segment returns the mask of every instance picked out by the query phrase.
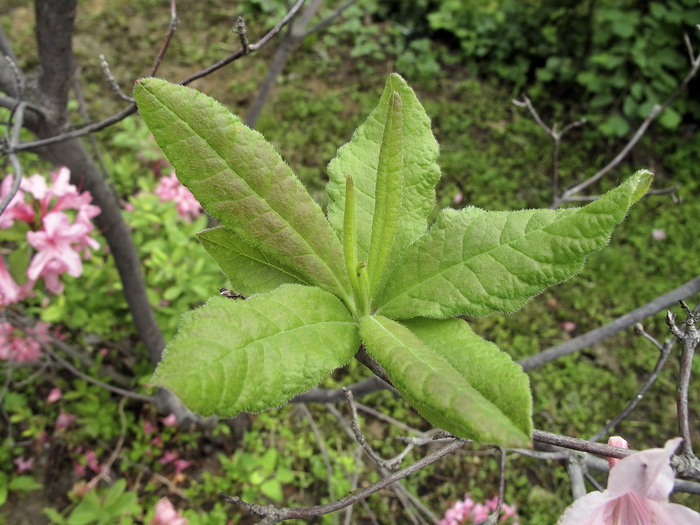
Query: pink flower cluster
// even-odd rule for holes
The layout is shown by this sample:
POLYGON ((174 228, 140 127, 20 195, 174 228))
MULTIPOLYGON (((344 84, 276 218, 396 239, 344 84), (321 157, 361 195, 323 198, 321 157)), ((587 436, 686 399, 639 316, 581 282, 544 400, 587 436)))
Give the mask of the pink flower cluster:
POLYGON ((40 342, 49 343, 48 333, 50 326, 48 323, 40 322, 33 327, 21 330, 16 328, 7 321, 0 321, 0 360, 19 362, 32 362, 38 360, 41 355, 41 349, 40 342))
MULTIPOLYGON (((439 521, 437 525, 447 525, 478 524, 484 521, 496 510, 499 498, 495 497, 482 503, 477 503, 472 500, 471 496, 467 493, 462 501, 457 501, 451 508, 447 510, 442 520, 439 521)), ((514 507, 504 504, 501 510, 502 514, 499 522, 505 522, 511 518, 513 519, 507 523, 514 525, 519 525, 519 517, 514 507)))
POLYGON ((159 196, 162 202, 171 201, 175 202, 179 215, 189 221, 197 217, 202 213, 202 209, 199 203, 193 195, 185 186, 180 183, 175 174, 164 176, 160 178, 154 193, 159 196))
MULTIPOLYGON (((63 285, 58 277, 65 272, 76 278, 82 274, 81 251, 84 258, 89 258, 90 248, 97 249, 100 244, 89 236, 94 227, 90 220, 100 213, 100 209, 91 204, 92 198, 89 192, 80 193, 74 185, 70 184, 70 171, 64 167, 51 174, 51 185, 39 173, 21 180, 20 189, 0 217, 0 229, 11 229, 17 221, 30 226, 25 238, 35 252, 26 271, 27 282, 19 286, 5 267, 4 259, 0 258, 0 306, 6 306, 27 297, 38 279, 43 278, 47 289, 54 293, 63 292, 63 285)), ((0 185, 0 200, 10 193, 14 176, 8 174, 0 185)))

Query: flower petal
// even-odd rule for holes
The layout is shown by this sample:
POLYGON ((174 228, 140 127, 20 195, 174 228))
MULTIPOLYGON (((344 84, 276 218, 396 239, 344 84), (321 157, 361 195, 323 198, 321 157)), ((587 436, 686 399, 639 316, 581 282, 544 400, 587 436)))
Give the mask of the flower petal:
POLYGON ((645 450, 633 454, 621 460, 610 472, 608 483, 608 489, 611 498, 615 498, 627 493, 632 492, 642 497, 657 501, 666 501, 673 487, 675 476, 669 460, 683 439, 676 438, 666 442, 665 447, 645 450))
POLYGON ((594 491, 578 499, 567 509, 559 520, 558 525, 601 525, 605 523, 604 519, 606 512, 606 506, 611 503, 607 491, 603 493, 594 491))

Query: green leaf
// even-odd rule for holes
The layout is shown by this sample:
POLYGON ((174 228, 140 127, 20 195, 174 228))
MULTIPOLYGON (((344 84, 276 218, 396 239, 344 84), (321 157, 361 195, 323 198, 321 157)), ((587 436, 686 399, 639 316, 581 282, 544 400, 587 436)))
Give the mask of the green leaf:
POLYGON ((492 403, 519 429, 529 437, 532 432, 532 402, 528 377, 520 365, 514 362, 508 354, 502 351, 494 344, 475 334, 467 322, 460 319, 438 320, 423 318, 417 318, 401 322, 407 328, 427 345, 433 349, 460 373, 471 386, 492 403))
POLYGON ((198 234, 198 238, 207 252, 216 262, 231 282, 232 287, 235 292, 248 296, 258 293, 266 293, 274 290, 282 284, 289 283, 304 283, 294 270, 286 267, 271 257, 266 255, 259 249, 252 246, 244 241, 232 231, 224 227, 216 227, 202 231, 198 234))
POLYGON ((257 295, 246 301, 212 297, 205 306, 183 315, 177 335, 168 346, 152 380, 153 384, 168 388, 178 395, 188 407, 199 414, 232 417, 243 411, 257 412, 281 405, 296 395, 315 386, 333 370, 347 363, 356 352, 359 342, 357 326, 343 304, 334 296, 317 288, 286 284, 269 294, 257 295))
POLYGON ((395 387, 429 422, 457 436, 509 447, 527 446, 530 442, 531 426, 530 419, 531 403, 529 397, 522 387, 527 387, 527 380, 513 368, 513 363, 496 355, 497 349, 471 332, 463 321, 414 321, 413 328, 418 327, 419 337, 405 326, 382 316, 363 317, 360 323, 360 331, 368 352, 384 368, 395 387), (516 379, 516 393, 510 396, 508 380, 516 379), (472 364, 489 366, 483 372, 469 369, 472 364), (494 397, 490 400, 471 384, 472 380, 486 393, 494 397), (493 381, 493 387, 486 387, 485 382, 493 381))
POLYGON ((27 491, 36 490, 41 488, 44 486, 38 482, 31 476, 22 475, 14 477, 10 480, 9 487, 10 490, 27 491))
POLYGON ((402 101, 397 91, 392 91, 389 95, 386 122, 384 129, 380 148, 375 189, 375 205, 372 222, 372 231, 368 257, 369 291, 370 297, 377 288, 386 268, 393 245, 400 213, 403 178, 402 174, 403 156, 402 101))
POLYGON ((356 218, 357 229, 358 261, 368 261, 371 241, 377 175, 382 141, 389 111, 389 100, 392 93, 397 92, 401 98, 402 131, 403 187, 400 213, 392 253, 386 267, 391 268, 404 250, 427 229, 427 218, 435 203, 435 185, 440 176, 437 160, 439 149, 431 129, 430 120, 415 94, 400 76, 394 74, 389 77, 379 104, 369 116, 364 124, 356 130, 350 142, 339 149, 336 158, 327 166, 330 180, 326 188, 330 198, 328 220, 342 238, 346 177, 351 174, 354 183, 357 203, 356 218))
POLYGON ((349 280, 344 268, 341 245, 320 208, 279 155, 261 134, 245 126, 242 121, 213 99, 188 87, 178 86, 153 77, 137 82, 134 93, 141 114, 162 150, 175 168, 179 179, 189 188, 205 209, 246 242, 299 273, 305 280, 346 299, 351 296, 349 280))
POLYGON ((629 178, 620 186, 583 208, 558 210, 529 210, 509 212, 489 212, 471 207, 460 211, 444 210, 428 233, 412 245, 390 279, 379 301, 378 313, 394 318, 410 318, 419 316, 442 318, 465 314, 481 317, 496 312, 511 312, 518 309, 530 298, 550 286, 566 280, 580 271, 587 255, 601 249, 609 240, 613 227, 623 219, 630 206, 644 194, 650 185, 652 173, 642 170, 629 178))

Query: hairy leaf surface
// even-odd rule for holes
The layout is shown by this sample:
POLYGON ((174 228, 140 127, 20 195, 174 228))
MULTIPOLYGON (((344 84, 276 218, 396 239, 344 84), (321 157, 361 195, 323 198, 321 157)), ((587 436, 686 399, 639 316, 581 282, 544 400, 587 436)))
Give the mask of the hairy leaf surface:
POLYGON ((474 332, 466 321, 459 319, 438 320, 423 318, 415 318, 401 323, 457 370, 471 386, 492 403, 519 429, 529 437, 532 432, 532 402, 528 377, 520 365, 514 362, 509 355, 499 349, 495 344, 483 339, 474 332))
POLYGON ((244 240, 289 267, 296 269, 305 280, 347 299, 350 295, 350 284, 344 268, 340 242, 326 220, 322 211, 279 155, 260 133, 250 129, 224 107, 213 99, 190 88, 176 85, 154 78, 146 78, 137 83, 134 93, 141 114, 162 150, 175 168, 179 179, 188 187, 206 210, 244 240))
POLYGON ((448 209, 443 211, 429 232, 411 246, 391 277, 378 302, 378 313, 394 318, 409 318, 420 316, 442 318, 465 314, 481 316, 496 312, 511 312, 519 308, 530 298, 550 286, 564 281, 580 271, 587 255, 601 249, 609 240, 613 227, 624 218, 630 206, 644 194, 650 184, 652 175, 646 171, 639 171, 620 186, 583 208, 560 210, 528 210, 508 212, 490 212, 470 207, 460 211, 448 209))
MULTIPOLYGON (((529 416, 530 404, 528 399, 506 400, 507 394, 497 395, 497 404, 488 399, 469 382, 470 375, 461 368, 468 365, 467 359, 455 356, 459 342, 469 342, 477 354, 487 354, 493 354, 486 341, 480 340, 478 345, 474 345, 474 334, 463 333, 453 322, 442 330, 427 327, 423 332, 424 341, 406 327, 383 316, 366 316, 360 322, 360 331, 368 352, 386 371, 393 384, 406 399, 431 423, 457 436, 510 447, 527 446, 530 442, 530 425, 522 420, 529 416), (527 416, 516 416, 517 423, 502 411, 499 406, 508 406, 509 414, 519 410, 527 412, 527 416), (440 340, 444 332, 452 332, 458 338, 454 345, 440 340), (430 347, 426 341, 437 344, 438 348, 430 347)), ((495 359, 491 370, 496 373, 491 379, 499 390, 506 392, 509 387, 507 380, 513 374, 500 359, 495 359)), ((476 380, 478 385, 483 386, 483 381, 476 380)))
POLYGON ((346 175, 352 175, 355 187, 357 206, 356 216, 358 253, 358 261, 368 261, 375 201, 376 180, 380 154, 391 94, 396 91, 401 99, 402 129, 403 187, 399 221, 394 240, 394 246, 388 266, 392 266, 406 247, 427 230, 427 218, 435 203, 435 185, 440 176, 437 160, 439 149, 431 129, 430 120, 415 94, 399 75, 390 75, 378 106, 369 116, 364 124, 356 130, 350 142, 339 149, 336 158, 327 166, 330 180, 327 186, 330 202, 328 212, 329 222, 342 238, 346 175))
POLYGON ((338 298, 318 288, 286 284, 269 294, 258 295, 248 300, 233 300, 214 296, 202 307, 183 315, 178 333, 168 346, 152 380, 153 384, 164 386, 177 394, 190 409, 204 416, 232 417, 243 411, 257 412, 281 405, 300 393, 314 387, 333 370, 347 363, 356 352, 359 344, 358 330, 350 315, 338 298))
POLYGON ((261 250, 248 244, 232 231, 221 226, 202 231, 197 236, 207 252, 216 262, 231 282, 234 291, 245 296, 273 291, 281 285, 287 283, 296 283, 305 284, 293 269, 284 267, 281 263, 264 254, 261 250))

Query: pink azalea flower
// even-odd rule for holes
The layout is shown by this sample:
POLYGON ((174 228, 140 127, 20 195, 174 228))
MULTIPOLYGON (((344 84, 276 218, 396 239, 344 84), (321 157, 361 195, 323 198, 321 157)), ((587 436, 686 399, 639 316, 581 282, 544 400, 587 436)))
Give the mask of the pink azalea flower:
POLYGON ((666 233, 664 229, 653 229, 652 232, 652 238, 655 240, 662 240, 666 238, 666 233))
POLYGON ((34 282, 30 280, 20 287, 15 281, 5 266, 4 260, 0 255, 0 307, 4 307, 16 302, 20 301, 30 295, 34 282))
POLYGON ((183 471, 191 466, 194 462, 182 459, 178 459, 173 462, 175 469, 175 474, 178 475, 183 471))
POLYGON ((28 328, 23 331, 17 329, 7 321, 0 321, 0 360, 5 360, 17 362, 33 362, 38 360, 42 356, 40 341, 47 344, 49 323, 37 323, 36 327, 28 328))
POLYGON ((57 418, 55 424, 55 429, 67 429, 72 423, 76 418, 76 416, 65 412, 61 412, 57 418))
POLYGON ((170 413, 167 417, 163 418, 161 418, 161 422, 162 422, 164 426, 172 427, 177 426, 178 422, 176 415, 174 413, 170 413))
POLYGON ((160 460, 161 465, 165 465, 174 461, 178 459, 179 458, 179 454, 177 452, 165 451, 162 456, 160 460))
POLYGON ((668 503, 668 496, 672 490, 675 476, 670 464, 670 458, 682 440, 680 437, 666 442, 664 448, 650 449, 632 454, 618 462, 610 471, 607 490, 603 492, 592 492, 577 500, 565 512, 559 521, 560 525, 700 525, 700 514, 681 505, 668 503))
POLYGON ((47 288, 54 293, 59 293, 63 291, 63 285, 58 278, 63 272, 78 278, 82 273, 82 263, 80 257, 73 247, 73 243, 82 243, 84 238, 89 232, 84 224, 71 224, 68 216, 62 212, 51 212, 44 217, 44 229, 40 231, 27 233, 27 240, 38 252, 33 258, 27 270, 27 277, 32 280, 36 280, 40 277, 44 278, 47 288))
POLYGON ((188 520, 180 515, 173 506, 168 498, 162 498, 157 503, 155 509, 155 516, 148 525, 188 525, 188 520))
POLYGON ((62 391, 58 388, 53 388, 47 397, 46 401, 49 405, 50 404, 54 403, 60 400, 62 396, 62 391))
POLYGON ((148 435, 152 434, 152 433, 156 432, 157 428, 156 425, 152 424, 149 420, 144 420, 143 423, 143 429, 145 434, 148 435))
POLYGON ((576 329, 577 325, 575 322, 570 321, 566 321, 561 323, 561 327, 568 333, 572 332, 576 329))
POLYGON ((21 457, 16 457, 13 461, 17 468, 17 474, 20 474, 24 472, 32 469, 35 458, 31 457, 26 460, 21 457))
POLYGON ((85 452, 86 463, 89 468, 95 473, 99 473, 100 468, 95 451, 89 450, 85 452))
MULTIPOLYGON (((24 202, 24 195, 20 183, 20 188, 10 202, 7 208, 0 216, 0 229, 8 229, 13 225, 15 220, 31 223, 34 219, 35 214, 31 205, 24 202)), ((0 200, 4 199, 10 192, 14 179, 14 175, 10 174, 5 177, 0 185, 0 200)))
MULTIPOLYGON (((464 501, 458 501, 449 509, 445 513, 443 519, 438 522, 437 525, 450 525, 477 524, 484 521, 496 510, 498 503, 497 497, 485 501, 483 504, 474 502, 469 494, 465 494, 464 501)), ((514 507, 503 504, 501 511, 502 513, 499 521, 502 523, 506 522, 515 525, 519 525, 519 517, 514 507), (510 517, 512 520, 508 521, 510 517)))
POLYGON ((201 213, 202 209, 199 203, 188 189, 179 182, 175 174, 161 177, 155 190, 154 193, 159 196, 162 202, 171 201, 175 202, 179 215, 187 220, 198 217, 201 213))

